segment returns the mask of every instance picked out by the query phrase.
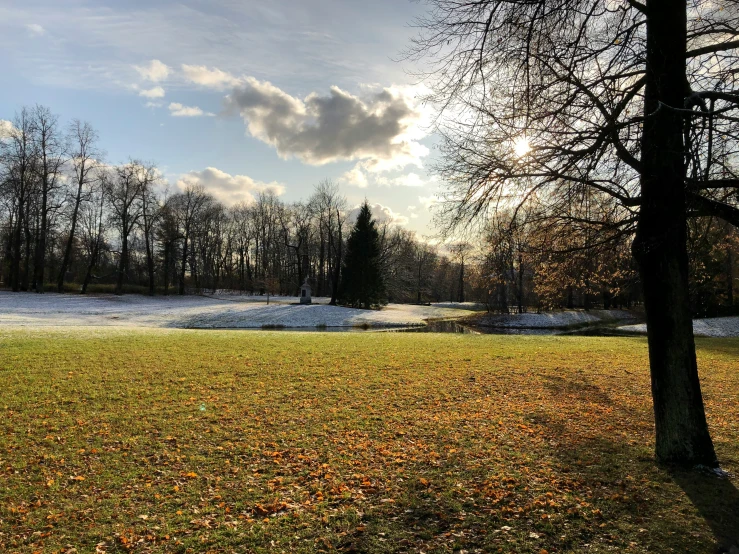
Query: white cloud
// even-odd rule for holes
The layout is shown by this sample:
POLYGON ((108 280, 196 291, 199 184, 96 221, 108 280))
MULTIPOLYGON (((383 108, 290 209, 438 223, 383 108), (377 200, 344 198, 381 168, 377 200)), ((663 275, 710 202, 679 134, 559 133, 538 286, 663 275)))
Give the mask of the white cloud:
MULTIPOLYGON (((250 135, 276 148, 279 155, 284 158, 296 157, 307 164, 318 165, 344 160, 361 160, 361 167, 356 171, 376 172, 402 168, 410 164, 421 166, 421 159, 429 153, 428 149, 417 141, 428 134, 422 129, 427 113, 417 102, 410 87, 389 87, 360 98, 333 86, 327 95, 311 93, 302 100, 292 96, 268 82, 262 82, 248 76, 227 98, 227 105, 243 117, 250 135)), ((345 177, 361 184, 361 179, 356 172, 345 177)))
POLYGON ((11 137, 13 132, 16 128, 14 126, 11 121, 0 119, 0 139, 9 138, 11 137))
POLYGON ((162 102, 150 101, 148 102, 146 102, 145 107, 150 108, 159 108, 163 106, 163 104, 162 102))
POLYGON ((388 177, 384 175, 380 175, 367 168, 368 163, 366 162, 359 162, 350 170, 346 172, 338 179, 342 182, 361 188, 365 188, 371 184, 380 186, 391 187, 424 187, 435 184, 435 179, 430 179, 426 180, 416 173, 412 172, 393 177, 388 177))
POLYGON ((418 198, 419 202, 424 208, 428 210, 432 207, 440 202, 440 198, 436 195, 429 196, 419 196, 418 198))
POLYGON ((206 87, 221 90, 236 86, 241 81, 229 73, 216 68, 210 69, 206 66, 202 65, 200 66, 183 64, 181 67, 186 79, 196 84, 206 87))
POLYGON ((186 106, 180 103, 173 103, 175 102, 169 104, 168 108, 170 112, 170 115, 177 117, 189 117, 210 116, 214 116, 215 114, 208 112, 203 111, 200 107, 194 106, 186 106))
POLYGON ((343 174, 339 179, 341 182, 345 182, 350 185, 355 186, 359 188, 366 188, 368 185, 368 180, 366 174, 357 166, 348 171, 343 174))
POLYGON ((167 78, 170 73, 170 68, 159 60, 155 59, 150 61, 148 65, 142 66, 134 66, 134 69, 140 74, 143 79, 154 82, 159 82, 167 78))
POLYGON ((148 98, 161 98, 165 96, 165 90, 161 86, 157 86, 147 90, 141 90, 138 95, 148 98))
POLYGON ((43 36, 46 32, 44 27, 38 24, 32 23, 34 24, 26 24, 25 26, 28 31, 30 36, 34 37, 43 36))
POLYGON ((394 186, 417 187, 422 187, 427 185, 432 181, 426 181, 417 174, 413 172, 393 178, 389 178, 382 176, 376 178, 377 184, 384 186, 394 186))
MULTIPOLYGON (((409 224, 409 218, 393 211, 392 209, 378 203, 369 205, 372 216, 378 223, 388 222, 389 223, 403 226, 409 224)), ((347 213, 347 218, 350 224, 354 224, 361 208, 361 205, 357 205, 347 213)))
POLYGON ((213 167, 208 167, 201 171, 192 171, 181 176, 175 184, 181 191, 189 184, 202 185, 206 191, 212 194, 218 199, 228 205, 243 202, 250 203, 254 201, 254 194, 261 192, 272 192, 277 195, 284 194, 285 186, 274 181, 269 183, 257 181, 246 175, 232 175, 213 167))

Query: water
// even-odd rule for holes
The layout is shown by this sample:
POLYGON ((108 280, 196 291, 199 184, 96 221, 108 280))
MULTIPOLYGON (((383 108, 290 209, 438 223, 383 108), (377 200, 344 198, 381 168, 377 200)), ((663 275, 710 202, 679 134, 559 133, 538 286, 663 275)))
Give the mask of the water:
POLYGON ((555 335, 564 334, 562 329, 547 329, 504 327, 489 327, 475 328, 459 323, 455 320, 429 320, 426 325, 409 327, 375 327, 367 326, 345 327, 280 327, 258 328, 218 328, 222 330, 265 331, 296 332, 355 332, 362 333, 371 332, 434 333, 472 334, 476 335, 484 334, 541 335, 555 335))
POLYGON ((432 320, 427 322, 427 325, 423 326, 406 328, 392 329, 392 331, 399 332, 433 333, 448 333, 471 334, 481 334, 480 332, 470 327, 465 326, 453 320, 432 320))

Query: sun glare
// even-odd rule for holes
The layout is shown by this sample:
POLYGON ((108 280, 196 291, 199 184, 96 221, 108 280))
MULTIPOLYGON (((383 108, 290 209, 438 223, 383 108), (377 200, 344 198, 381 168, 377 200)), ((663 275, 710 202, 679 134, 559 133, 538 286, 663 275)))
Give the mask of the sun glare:
POLYGON ((514 150, 516 157, 521 158, 530 152, 531 148, 529 141, 525 137, 521 137, 515 141, 514 146, 514 150))

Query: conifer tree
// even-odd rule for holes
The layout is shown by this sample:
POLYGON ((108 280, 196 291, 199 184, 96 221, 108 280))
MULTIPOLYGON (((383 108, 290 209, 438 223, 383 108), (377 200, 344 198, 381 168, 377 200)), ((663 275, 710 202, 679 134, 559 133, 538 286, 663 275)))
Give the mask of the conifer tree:
POLYGON ((385 290, 380 261, 380 238, 369 207, 366 200, 361 208, 356 222, 347 240, 347 251, 343 266, 339 295, 340 302, 351 306, 368 308, 385 302, 385 290))

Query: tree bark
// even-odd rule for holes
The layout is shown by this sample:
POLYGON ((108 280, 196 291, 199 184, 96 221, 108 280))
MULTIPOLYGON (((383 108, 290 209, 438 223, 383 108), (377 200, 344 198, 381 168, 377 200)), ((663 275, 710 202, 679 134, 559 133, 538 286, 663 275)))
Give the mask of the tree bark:
POLYGON ((682 108, 687 86, 685 61, 686 39, 686 0, 647 0, 647 46, 645 102, 645 120, 642 139, 641 206, 633 248, 642 281, 646 313, 652 390, 656 433, 656 457, 659 462, 691 466, 697 464, 716 466, 717 460, 707 426, 698 375, 688 291, 688 267, 686 214, 685 171, 682 115, 672 108, 682 108))

